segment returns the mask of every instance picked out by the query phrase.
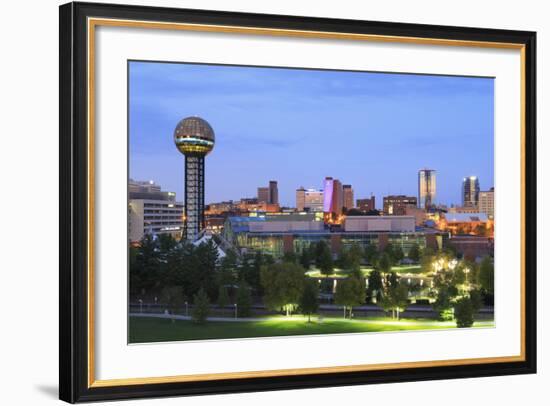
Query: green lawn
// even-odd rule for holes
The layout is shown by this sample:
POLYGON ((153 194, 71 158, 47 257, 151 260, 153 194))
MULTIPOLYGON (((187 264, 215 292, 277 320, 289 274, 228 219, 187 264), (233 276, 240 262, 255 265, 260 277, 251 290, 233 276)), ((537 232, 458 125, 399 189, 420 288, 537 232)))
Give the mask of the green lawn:
MULTIPOLYGON (((130 343, 212 339, 259 337, 341 333, 377 332, 386 331, 439 329, 456 327, 455 322, 439 322, 431 320, 419 320, 405 319, 397 321, 386 318, 381 318, 365 320, 346 320, 334 318, 326 318, 322 323, 318 323, 316 319, 309 323, 301 316, 293 316, 289 319, 282 316, 266 317, 265 321, 236 322, 216 321, 209 321, 202 325, 198 325, 190 321, 178 320, 174 322, 168 319, 144 317, 129 317, 130 343)), ((492 327, 494 322, 476 322, 475 327, 492 327)))

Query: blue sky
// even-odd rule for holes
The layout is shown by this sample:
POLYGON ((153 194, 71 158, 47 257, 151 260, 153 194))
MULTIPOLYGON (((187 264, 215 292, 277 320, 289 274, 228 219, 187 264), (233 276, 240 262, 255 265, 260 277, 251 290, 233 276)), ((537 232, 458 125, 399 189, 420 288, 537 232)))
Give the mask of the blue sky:
POLYGON ((295 189, 301 186, 321 188, 324 176, 331 176, 353 186, 356 199, 374 194, 380 208, 384 194, 417 195, 417 171, 425 167, 437 170, 437 203, 460 204, 461 181, 464 176, 478 175, 482 191, 493 186, 494 152, 494 79, 484 78, 245 67, 147 62, 129 62, 130 178, 142 180, 154 180, 167 190, 176 192, 178 200, 183 200, 184 158, 173 145, 173 131, 179 120, 195 114, 207 120, 216 132, 215 148, 206 158, 206 203, 255 196, 257 187, 267 185, 269 180, 278 180, 281 204, 295 206, 295 189))

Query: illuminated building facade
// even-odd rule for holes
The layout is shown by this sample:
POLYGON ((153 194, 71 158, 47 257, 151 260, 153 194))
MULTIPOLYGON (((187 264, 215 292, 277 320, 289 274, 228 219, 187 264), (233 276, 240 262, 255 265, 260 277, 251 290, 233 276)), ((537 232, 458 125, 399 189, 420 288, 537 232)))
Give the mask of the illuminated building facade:
POLYGON ((308 189, 301 187, 296 190, 296 207, 297 211, 319 212, 323 212, 323 192, 324 191, 310 188, 308 189))
POLYGON ((181 237, 184 225, 183 222, 183 203, 175 201, 175 192, 163 192, 159 186, 153 182, 142 182, 130 180, 128 196, 129 197, 128 228, 129 240, 134 243, 139 242, 145 234, 157 235, 164 234, 169 234, 179 240, 181 237))
POLYGON ((237 210, 243 212, 272 212, 272 213, 280 211, 280 206, 277 204, 272 204, 264 201, 260 201, 256 198, 242 198, 236 206, 237 210))
POLYGON ((349 249, 352 245, 357 244, 363 248, 373 245, 382 251, 388 243, 400 247, 406 254, 413 245, 418 244, 421 248, 430 247, 434 249, 441 249, 449 234, 431 230, 416 230, 414 217, 401 216, 348 216, 343 228, 336 232, 331 231, 324 226, 322 213, 313 214, 297 213, 292 215, 270 215, 250 217, 228 217, 224 226, 223 233, 224 239, 233 245, 238 252, 243 253, 259 251, 280 258, 286 253, 301 254, 303 250, 307 249, 313 244, 324 241, 330 246, 332 254, 339 255, 344 249, 349 249))
POLYGON ((268 203, 275 205, 279 205, 278 189, 278 185, 277 181, 271 180, 269 183, 269 198, 268 203))
POLYGON ((383 211, 385 215, 397 215, 399 216, 406 215, 406 210, 407 206, 417 206, 417 198, 413 196, 397 195, 391 195, 383 197, 383 211))
POLYGON ((323 196, 323 211, 326 213, 334 213, 338 215, 342 213, 343 203, 343 188, 342 183, 338 180, 331 177, 326 177, 324 181, 323 196))
POLYGON ((348 210, 354 208, 354 193, 353 189, 351 185, 343 185, 342 189, 343 191, 343 207, 348 210))
POLYGON ((489 219, 494 219, 494 188, 492 188, 488 191, 480 191, 479 196, 479 212, 487 214, 489 219))
POLYGON ((423 169, 418 172, 418 204, 420 208, 427 209, 431 207, 435 204, 436 192, 436 171, 431 169, 423 169))
POLYGON ((356 207, 361 211, 367 213, 367 212, 375 210, 375 196, 371 196, 370 198, 361 199, 357 199, 356 203, 356 207))
POLYGON ((257 200, 260 202, 269 203, 270 201, 270 191, 268 187, 258 187, 257 192, 257 200))
POLYGON ((189 117, 180 121, 177 125, 174 132, 174 141, 177 148, 181 153, 185 155, 185 180, 184 184, 185 196, 185 238, 189 241, 195 241, 205 225, 204 209, 205 159, 206 155, 213 149, 215 141, 215 136, 212 127, 203 119, 199 117, 189 117))
POLYGON ((235 211, 237 206, 231 199, 230 201, 218 202, 214 203, 210 203, 207 207, 205 211, 205 215, 219 215, 221 214, 235 211))
POLYGON ((464 207, 478 207, 480 190, 478 177, 474 176, 464 177, 462 184, 462 203, 464 207))

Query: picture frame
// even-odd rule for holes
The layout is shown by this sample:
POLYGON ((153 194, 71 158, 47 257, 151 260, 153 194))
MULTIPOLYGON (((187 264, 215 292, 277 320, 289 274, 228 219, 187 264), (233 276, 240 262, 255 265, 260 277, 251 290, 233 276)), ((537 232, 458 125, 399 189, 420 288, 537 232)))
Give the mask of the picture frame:
POLYGON ((535 32, 303 17, 88 3, 75 2, 60 6, 60 162, 60 258, 59 293, 60 326, 59 331, 60 399, 72 403, 78 402, 153 397, 228 393, 475 377, 536 373, 536 54, 536 36, 535 32), (196 35, 207 33, 298 39, 314 39, 319 42, 358 41, 380 44, 413 44, 440 49, 447 47, 474 48, 480 52, 504 49, 519 52, 520 62, 520 129, 516 132, 520 150, 519 184, 521 207, 518 214, 520 266, 518 270, 519 318, 518 334, 521 348, 519 354, 502 356, 351 365, 293 368, 227 373, 178 374, 144 377, 127 376, 115 379, 98 379, 96 372, 96 302, 95 243, 96 199, 100 185, 96 183, 94 166, 105 157, 95 154, 96 118, 96 31, 98 27, 139 28, 142 34, 149 31, 192 32, 196 35))

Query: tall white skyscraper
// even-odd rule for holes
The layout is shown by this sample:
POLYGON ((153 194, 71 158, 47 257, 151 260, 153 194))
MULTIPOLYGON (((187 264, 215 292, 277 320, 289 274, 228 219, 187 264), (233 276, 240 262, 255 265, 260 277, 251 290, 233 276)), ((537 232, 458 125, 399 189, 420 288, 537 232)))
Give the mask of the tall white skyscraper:
POLYGON ((479 183, 477 176, 471 176, 463 178, 462 186, 462 203, 463 207, 478 207, 479 199, 479 194, 480 190, 479 183))
POLYGON ((418 207, 426 209, 430 207, 435 204, 436 190, 436 171, 431 169, 423 169, 418 172, 418 207))

